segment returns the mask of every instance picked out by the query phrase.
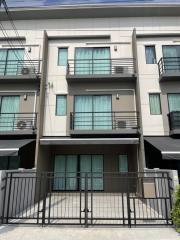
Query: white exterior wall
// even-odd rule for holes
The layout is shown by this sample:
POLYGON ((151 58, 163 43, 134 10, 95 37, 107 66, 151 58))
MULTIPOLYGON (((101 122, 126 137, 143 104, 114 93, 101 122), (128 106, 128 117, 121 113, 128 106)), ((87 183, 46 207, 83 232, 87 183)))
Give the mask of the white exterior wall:
MULTIPOLYGON (((34 47, 31 53, 29 53, 32 59, 42 54, 42 43, 43 29, 47 30, 48 36, 68 36, 91 35, 110 35, 110 41, 101 39, 92 40, 59 40, 49 41, 49 52, 48 73, 46 81, 47 85, 46 91, 45 108, 44 136, 65 136, 67 131, 66 126, 67 117, 55 116, 56 94, 68 94, 68 85, 65 78, 66 71, 64 67, 57 66, 58 51, 58 47, 68 47, 69 51, 69 58, 73 59, 75 47, 107 46, 111 46, 111 57, 114 58, 132 57, 132 33, 134 28, 136 28, 137 33, 145 34, 150 33, 179 33, 180 29, 180 17, 151 17, 144 18, 138 17, 134 18, 129 18, 80 19, 40 20, 14 21, 20 36, 25 36, 26 40, 25 44, 39 45, 39 50, 37 50, 38 46, 34 47), (116 45, 118 50, 114 52, 114 46, 116 45), (97 41, 100 43, 96 45, 97 41)), ((142 109, 143 131, 143 135, 161 135, 168 134, 168 131, 165 131, 163 125, 163 119, 162 115, 150 115, 149 106, 149 92, 161 92, 158 77, 158 69, 157 65, 149 65, 145 64, 145 57, 144 44, 156 44, 156 52, 157 60, 159 60, 162 55, 161 46, 163 44, 172 44, 173 40, 180 40, 176 38, 171 39, 149 39, 138 41, 138 57, 140 77, 140 90, 142 109)), ((3 24, 6 29, 11 29, 9 23, 5 22, 3 24)), ((8 33, 11 36, 15 36, 14 32, 10 30, 8 33)))

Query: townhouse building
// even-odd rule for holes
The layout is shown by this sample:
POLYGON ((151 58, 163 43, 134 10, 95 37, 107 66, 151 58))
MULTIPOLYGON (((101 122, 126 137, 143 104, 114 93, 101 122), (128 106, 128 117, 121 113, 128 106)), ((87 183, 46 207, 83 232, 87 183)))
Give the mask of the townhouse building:
POLYGON ((123 183, 112 183, 112 180, 104 179, 104 172, 122 173, 143 171, 145 167, 152 168, 167 168, 180 170, 180 85, 179 81, 180 73, 180 16, 180 5, 103 5, 47 8, 35 8, 12 9, 11 13, 19 33, 18 38, 12 29, 5 12, 1 11, 1 19, 4 27, 9 37, 3 36, 3 31, 0 32, 0 109, 1 113, 0 122, 0 165, 2 169, 23 168, 31 168, 36 167, 38 172, 54 172, 55 176, 53 190, 67 190, 76 191, 84 188, 84 182, 78 179, 86 172, 91 173, 94 178, 90 188, 97 191, 113 191, 123 183))

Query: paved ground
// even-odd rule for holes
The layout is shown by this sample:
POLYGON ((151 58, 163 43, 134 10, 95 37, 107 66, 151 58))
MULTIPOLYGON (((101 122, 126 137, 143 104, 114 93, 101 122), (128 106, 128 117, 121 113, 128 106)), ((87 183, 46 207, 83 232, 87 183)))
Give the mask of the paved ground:
POLYGON ((25 227, 13 225, 14 226, 0 226, 0 239, 3 240, 11 240, 9 239, 18 240, 76 240, 180 240, 180 234, 176 233, 174 229, 170 228, 131 228, 133 229, 125 228, 88 228, 88 229, 80 227, 75 228, 67 227, 50 227, 30 226, 25 227))

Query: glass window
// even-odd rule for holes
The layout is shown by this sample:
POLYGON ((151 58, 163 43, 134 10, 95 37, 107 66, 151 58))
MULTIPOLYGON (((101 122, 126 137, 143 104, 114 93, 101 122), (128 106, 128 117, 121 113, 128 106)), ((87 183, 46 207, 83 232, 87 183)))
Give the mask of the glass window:
POLYGON ((161 107, 160 98, 160 94, 154 93, 156 94, 149 94, 149 95, 150 111, 151 115, 160 115, 161 113, 161 107))
POLYGON ((128 156, 126 155, 119 155, 119 172, 123 172, 121 173, 125 172, 128 172, 128 156))
POLYGON ((146 64, 155 64, 156 62, 156 57, 155 46, 145 46, 146 61, 146 64))
POLYGON ((68 48, 59 48, 58 57, 58 65, 61 66, 66 66, 67 65, 68 57, 68 48))
POLYGON ((59 116, 66 116, 67 112, 67 96, 65 95, 58 95, 56 98, 56 115, 59 116))
POLYGON ((0 159, 0 170, 9 170, 18 169, 20 166, 20 158, 17 156, 1 156, 0 159))
POLYGON ((180 93, 175 93, 173 94, 168 94, 169 109, 169 112, 176 111, 180 111, 180 93))

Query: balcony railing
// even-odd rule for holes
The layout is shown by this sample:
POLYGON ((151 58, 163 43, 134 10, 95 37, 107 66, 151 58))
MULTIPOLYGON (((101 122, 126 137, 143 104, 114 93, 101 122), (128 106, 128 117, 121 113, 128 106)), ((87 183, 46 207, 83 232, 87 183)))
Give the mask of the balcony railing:
POLYGON ((179 130, 180 132, 180 111, 175 111, 171 112, 168 114, 169 124, 170 130, 179 130))
POLYGON ((164 74, 175 75, 179 74, 180 76, 180 57, 162 57, 159 61, 158 63, 159 73, 160 76, 164 74))
POLYGON ((119 59, 94 59, 68 60, 67 72, 67 76, 73 76, 75 75, 81 77, 79 76, 87 75, 85 76, 94 75, 125 75, 123 76, 130 75, 134 75, 135 73, 135 59, 131 58, 121 58, 119 59))
POLYGON ((0 132, 4 132, 25 131, 30 131, 34 132, 37 128, 37 113, 0 113, 0 132))
POLYGON ((24 60, 11 60, 3 61, 5 60, 0 60, 0 76, 19 76, 36 75, 40 75, 41 69, 41 61, 39 60, 30 60, 32 61, 24 60))
POLYGON ((138 129, 138 116, 137 112, 130 112, 126 111, 128 112, 71 112, 70 115, 70 129, 73 130, 123 130, 134 129, 138 129))

